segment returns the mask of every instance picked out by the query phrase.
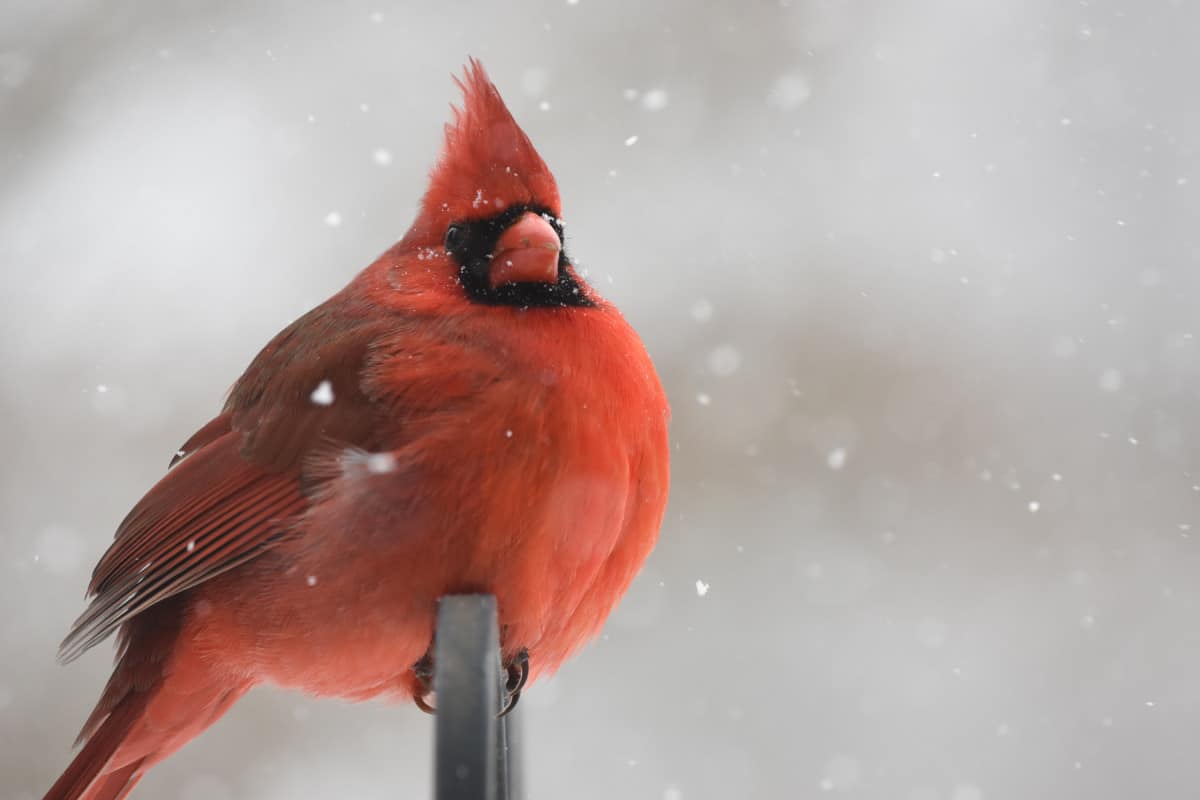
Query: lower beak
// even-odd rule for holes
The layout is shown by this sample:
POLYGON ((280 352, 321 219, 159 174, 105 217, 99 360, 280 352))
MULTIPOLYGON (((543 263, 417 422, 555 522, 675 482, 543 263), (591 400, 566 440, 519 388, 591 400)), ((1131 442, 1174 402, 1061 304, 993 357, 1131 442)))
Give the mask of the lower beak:
POLYGON ((557 233, 550 223, 539 214, 527 212, 503 232, 497 242, 489 268, 489 282, 492 289, 511 283, 555 283, 558 279, 558 265, 561 249, 561 243, 557 233))

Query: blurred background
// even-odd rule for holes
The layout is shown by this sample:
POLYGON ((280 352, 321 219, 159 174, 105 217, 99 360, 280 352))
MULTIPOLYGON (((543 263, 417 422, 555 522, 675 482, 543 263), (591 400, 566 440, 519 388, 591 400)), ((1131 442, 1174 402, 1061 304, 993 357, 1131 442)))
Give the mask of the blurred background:
MULTIPOLYGON (((8 0, 0 12, 0 674, 0 799, 38 798, 60 771, 110 669, 110 644, 62 669, 54 649, 83 604, 85 580, 123 514, 163 472, 174 449, 218 408, 227 388, 269 336, 331 293, 402 235, 412 218, 456 91, 449 77, 479 55, 559 180, 572 253, 643 334, 674 402, 672 501, 659 547, 599 640, 523 701, 530 798, 846 798, 918 800, 1195 797, 1200 711, 1198 381, 1200 274, 1196 5, 1183 2, 985 0, 714 2, 339 3, 8 0)), ((136 798, 427 798, 432 722, 410 706, 339 704, 262 689, 143 782, 136 798)))

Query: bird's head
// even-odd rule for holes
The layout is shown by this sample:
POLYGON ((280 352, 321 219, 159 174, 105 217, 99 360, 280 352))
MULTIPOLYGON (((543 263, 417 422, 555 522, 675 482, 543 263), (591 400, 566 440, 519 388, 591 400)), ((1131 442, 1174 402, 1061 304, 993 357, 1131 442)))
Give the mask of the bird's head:
POLYGON ((554 177, 524 132, 516 122, 480 63, 472 58, 458 84, 464 93, 463 103, 446 126, 443 150, 433 171, 416 221, 397 248, 402 272, 391 279, 401 292, 442 294, 451 290, 473 303, 497 306, 535 307, 592 306, 590 290, 579 277, 564 251, 560 200, 554 177))

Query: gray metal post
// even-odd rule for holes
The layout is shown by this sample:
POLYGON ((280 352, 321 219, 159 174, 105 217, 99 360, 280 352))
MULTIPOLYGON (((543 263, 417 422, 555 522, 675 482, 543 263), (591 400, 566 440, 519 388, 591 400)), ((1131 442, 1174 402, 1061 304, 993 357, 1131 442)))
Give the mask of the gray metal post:
POLYGON ((518 800, 510 793, 517 780, 514 753, 515 735, 513 715, 497 720, 504 696, 505 675, 500 663, 496 601, 492 595, 453 595, 442 598, 439 605, 434 658, 434 687, 436 696, 435 733, 435 799, 441 800, 518 800))

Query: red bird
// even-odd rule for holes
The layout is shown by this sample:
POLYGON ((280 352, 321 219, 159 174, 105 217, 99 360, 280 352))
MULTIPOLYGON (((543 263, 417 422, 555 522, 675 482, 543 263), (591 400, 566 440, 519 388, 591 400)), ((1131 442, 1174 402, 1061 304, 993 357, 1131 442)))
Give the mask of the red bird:
POLYGON ((601 626, 656 542, 668 494, 668 405, 655 370, 638 336, 617 311, 586 284, 565 253, 556 181, 478 63, 472 59, 460 84, 466 99, 446 128, 444 148, 414 223, 406 235, 337 294, 290 325, 262 350, 235 384, 221 413, 197 431, 177 452, 168 472, 128 514, 92 575, 90 604, 63 642, 60 656, 69 661, 118 630, 118 663, 80 738, 85 744, 46 798, 123 798, 148 770, 208 727, 256 684, 267 683, 340 698, 419 697, 425 685, 415 666, 431 648, 438 598, 449 593, 486 592, 497 596, 506 663, 528 651, 531 677, 552 672, 601 626))

